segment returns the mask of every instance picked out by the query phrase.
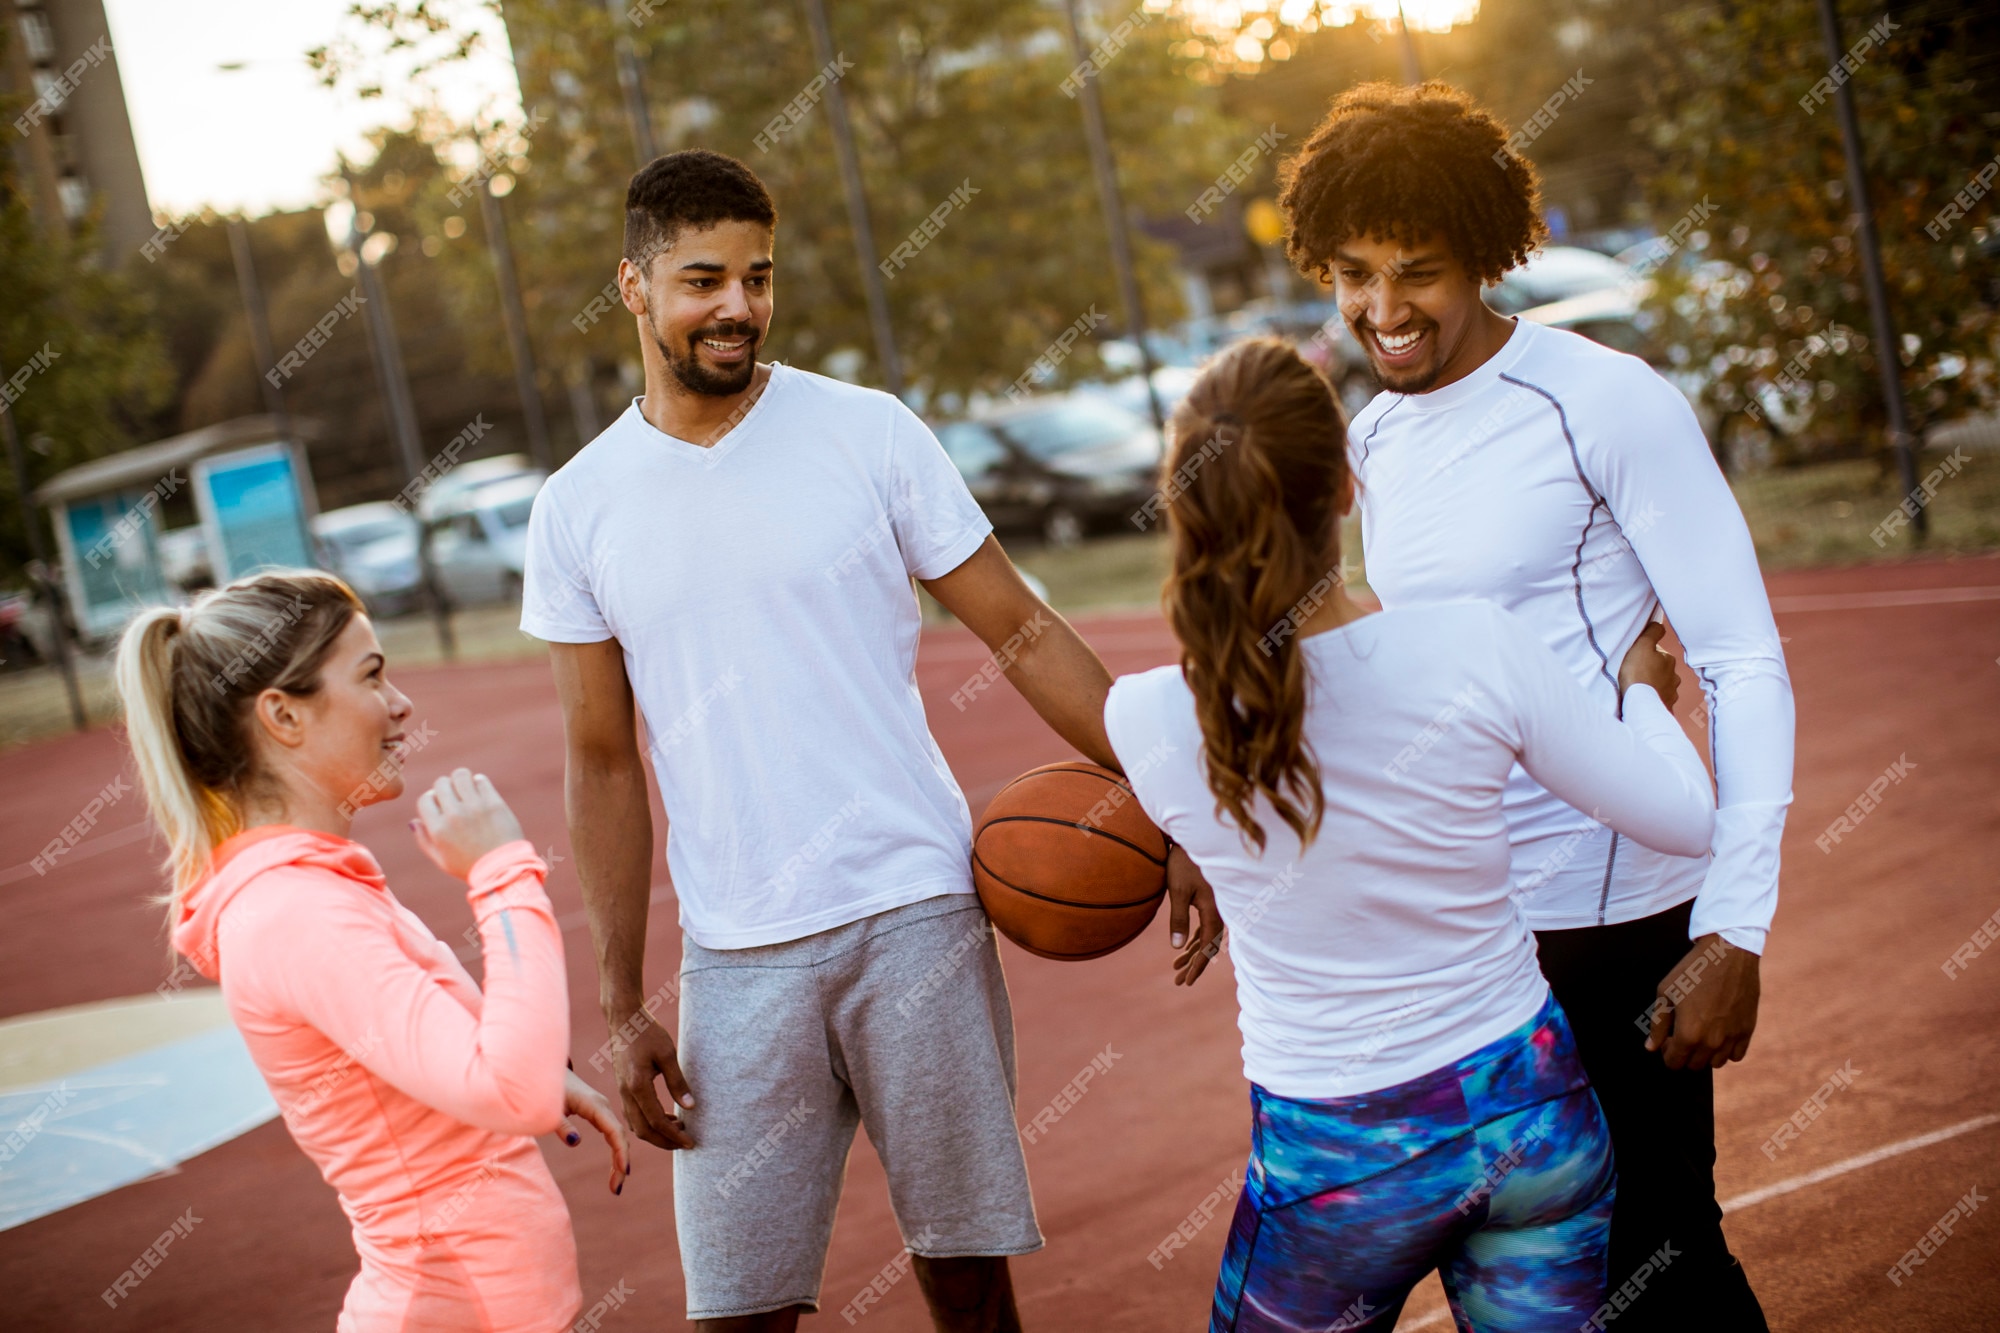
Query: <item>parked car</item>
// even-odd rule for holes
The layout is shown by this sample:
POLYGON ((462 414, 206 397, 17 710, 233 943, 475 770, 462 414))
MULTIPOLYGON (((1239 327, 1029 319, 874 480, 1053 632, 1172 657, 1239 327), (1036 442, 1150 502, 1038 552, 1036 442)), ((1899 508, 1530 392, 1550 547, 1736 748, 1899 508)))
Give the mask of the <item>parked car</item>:
POLYGON ((1522 265, 1510 271, 1484 290, 1483 299, 1493 309, 1503 315, 1517 315, 1530 309, 1585 294, 1633 285, 1635 273, 1612 257, 1590 250, 1567 246, 1550 246, 1534 254, 1522 265))
POLYGON ((44 659, 30 635, 29 623, 35 614, 34 601, 27 592, 0 594, 0 672, 14 672, 40 665, 44 659))
POLYGON ((431 558, 447 596, 457 606, 520 599, 527 530, 534 500, 548 475, 535 469, 461 490, 425 520, 431 558))
POLYGON ((1155 493, 1163 439, 1146 418, 1094 392, 1051 394, 937 428, 940 441, 997 530, 1038 532, 1051 545, 1073 545, 1093 526, 1124 523, 1155 493))
POLYGON ((512 453, 457 463, 424 489, 417 502, 418 517, 428 520, 454 508, 463 497, 472 491, 497 481, 537 472, 526 454, 512 453))
POLYGON ((341 577, 362 596, 372 614, 385 617, 399 614, 422 602, 417 543, 420 526, 415 517, 389 502, 379 500, 325 512, 312 519, 311 527, 322 566, 341 577))
MULTIPOLYGON (((1076 392, 1101 396, 1136 416, 1149 421, 1151 416, 1146 376, 1135 373, 1115 381, 1086 383, 1076 386, 1076 392)), ((1153 392, 1157 397, 1163 419, 1169 417, 1193 386, 1199 375, 1197 368, 1181 365, 1162 365, 1156 367, 1151 378, 1153 392)))

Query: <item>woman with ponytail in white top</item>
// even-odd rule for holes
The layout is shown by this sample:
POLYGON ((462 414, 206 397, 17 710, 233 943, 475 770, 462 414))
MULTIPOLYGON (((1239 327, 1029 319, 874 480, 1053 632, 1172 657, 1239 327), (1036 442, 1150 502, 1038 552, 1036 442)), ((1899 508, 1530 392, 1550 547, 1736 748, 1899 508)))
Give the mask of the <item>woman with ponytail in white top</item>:
MULTIPOLYGON (((1670 713, 1676 678, 1655 626, 1624 648, 1622 720, 1602 716, 1545 646, 1507 613, 1482 602, 1453 603, 1370 614, 1341 588, 1338 522, 1355 497, 1339 414, 1325 382, 1285 344, 1263 339, 1232 347, 1210 363, 1173 420, 1165 475, 1188 478, 1168 491, 1173 564, 1164 595, 1182 662, 1117 681, 1107 701, 1106 727, 1145 811, 1190 854, 1209 881, 1233 946, 1246 1074, 1252 1084, 1253 1147, 1211 1310, 1214 1333, 1391 1329, 1412 1286, 1438 1268, 1461 1330, 1575 1330, 1598 1310, 1607 1288, 1606 1247, 1615 1175, 1607 1129, 1510 887, 1503 789, 1516 762, 1562 798, 1637 842, 1669 853, 1696 854, 1711 837, 1714 796, 1698 757, 1670 713)), ((1183 977, 1197 977, 1203 958, 1191 952, 1183 977)))

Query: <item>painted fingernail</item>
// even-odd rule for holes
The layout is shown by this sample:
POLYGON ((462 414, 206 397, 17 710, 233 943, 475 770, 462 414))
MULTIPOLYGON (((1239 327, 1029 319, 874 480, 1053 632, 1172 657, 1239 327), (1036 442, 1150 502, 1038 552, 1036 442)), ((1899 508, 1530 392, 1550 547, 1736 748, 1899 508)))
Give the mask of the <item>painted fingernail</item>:
POLYGON ((580 1143, 580 1135, 574 1132, 571 1132, 565 1135, 566 1141, 569 1145, 574 1146, 580 1143))
POLYGON ((623 1182, 622 1180, 614 1184, 613 1189, 615 1195, 622 1195, 622 1186, 623 1182))
POLYGON ((1185 942, 1185 935, 1180 932, 1175 932, 1170 935, 1170 942, 1173 947, 1181 947, 1185 942))
POLYGON ((690 1108, 694 1106, 694 1100, 691 1094, 685 1094, 680 1099, 682 1105, 690 1108))

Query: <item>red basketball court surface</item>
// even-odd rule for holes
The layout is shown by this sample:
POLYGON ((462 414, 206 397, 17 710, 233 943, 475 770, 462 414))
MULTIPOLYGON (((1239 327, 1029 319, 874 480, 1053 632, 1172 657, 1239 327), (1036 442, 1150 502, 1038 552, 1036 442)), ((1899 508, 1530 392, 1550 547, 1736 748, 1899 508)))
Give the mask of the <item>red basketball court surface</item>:
MULTIPOLYGON (((1798 765, 1779 913, 1765 962, 1763 1019, 1749 1060, 1718 1075, 1719 1181, 1730 1236, 1779 1331, 2000 1329, 2000 1207, 1974 1211, 1898 1286, 1885 1275, 1970 1189, 2000 1196, 2000 948, 1985 957, 1973 934, 2000 909, 2000 558, 1777 574, 1769 579, 1798 697, 1798 765), (1760 1147, 1840 1069, 1854 1075, 1775 1157, 1760 1147), (1823 850, 1815 840, 1899 759, 1907 766, 1864 819, 1823 850)), ((1172 988, 1164 916, 1131 948, 1083 965, 1046 962, 1003 944, 1020 1044, 1019 1119, 1025 1124, 1095 1057, 1102 1072, 1027 1147, 1048 1248, 1014 1265, 1028 1330, 1202 1329, 1249 1125, 1226 958, 1192 991, 1172 988), (1185 1222, 1194 1239, 1163 1259, 1158 1247, 1185 1222)), ((357 1263, 335 1197, 275 1119, 152 1177, 0 1233, 0 1323, 10 1330, 329 1330, 357 1263), (99 1297, 172 1222, 200 1219, 115 1309, 99 1297)), ((0 759, 1 1017, 150 993, 167 977, 155 864, 136 794, 113 806, 56 867, 38 875, 30 860, 129 764, 120 735, 108 729, 12 751, 0 759)), ((580 1070, 604 1039, 588 937, 561 811, 561 727, 547 665, 534 661, 399 672, 436 739, 408 765, 412 789, 461 764, 491 773, 535 841, 558 857, 549 886, 569 945, 574 1053, 580 1070)), ((642 1144, 623 1198, 605 1192, 603 1147, 542 1140, 574 1216, 587 1307, 618 1291, 603 1329, 683 1327, 668 1156, 642 1144)), ((976 813, 1007 779, 1067 749, 1004 685, 957 709, 949 700, 985 657, 963 629, 928 632, 917 667, 933 728, 976 813)), ((804 1327, 910 1333, 929 1328, 920 1293, 906 1274, 878 1163, 864 1139, 856 1145, 817 1315, 804 1327), (849 1302, 885 1273, 887 1294, 857 1314, 849 1302)), ((363 813, 355 834, 379 855, 397 895, 454 943, 470 920, 460 889, 421 857, 404 826, 407 801, 363 813)), ((1172 660, 1172 642, 1157 615, 1080 617, 1079 626, 1116 674, 1172 660)), ((655 988, 678 967, 678 927, 662 867, 646 979, 655 988)), ((1448 1328, 1434 1279, 1418 1291, 1399 1327, 1448 1328)), ((1698 696, 1684 673, 1682 718, 1698 696)))

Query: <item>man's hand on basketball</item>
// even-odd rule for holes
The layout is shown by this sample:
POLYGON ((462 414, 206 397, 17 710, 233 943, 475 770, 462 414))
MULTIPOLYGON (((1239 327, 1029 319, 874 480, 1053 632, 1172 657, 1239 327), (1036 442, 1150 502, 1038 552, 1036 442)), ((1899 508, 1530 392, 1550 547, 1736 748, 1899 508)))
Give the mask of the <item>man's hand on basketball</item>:
POLYGON ((1732 945, 1712 933, 1695 941, 1688 954, 1659 984, 1645 1048, 1661 1052, 1665 1065, 1674 1069, 1717 1068, 1746 1056, 1756 1024, 1761 984, 1759 955, 1732 945))
POLYGON ((1193 985, 1222 946, 1225 927, 1216 905, 1212 889, 1185 850, 1177 844, 1170 849, 1167 864, 1167 887, 1170 915, 1170 942, 1178 952, 1174 962, 1176 985, 1193 985), (1190 938, 1189 908, 1192 903, 1200 915, 1200 930, 1190 938))
POLYGON ((1621 663, 1618 681, 1621 700, 1625 691, 1636 683, 1652 686, 1670 711, 1676 706, 1678 692, 1677 660, 1658 646, 1667 628, 1664 622, 1654 621, 1645 626, 1621 663))
POLYGON ((613 1059, 627 1121, 641 1140, 668 1151, 696 1146, 685 1124, 668 1110, 658 1093, 655 1079, 664 1077, 670 1096, 682 1106, 693 1106, 693 1096, 678 1063, 677 1050, 673 1037, 641 1010, 632 1015, 643 1023, 613 1059))

